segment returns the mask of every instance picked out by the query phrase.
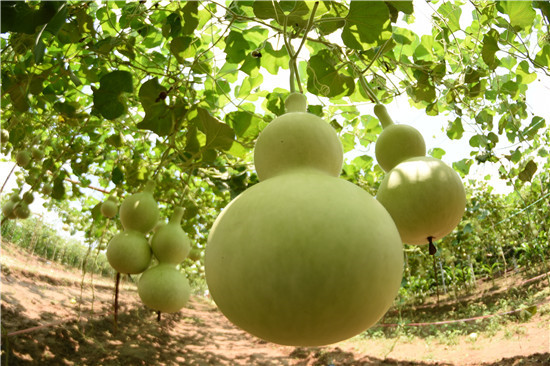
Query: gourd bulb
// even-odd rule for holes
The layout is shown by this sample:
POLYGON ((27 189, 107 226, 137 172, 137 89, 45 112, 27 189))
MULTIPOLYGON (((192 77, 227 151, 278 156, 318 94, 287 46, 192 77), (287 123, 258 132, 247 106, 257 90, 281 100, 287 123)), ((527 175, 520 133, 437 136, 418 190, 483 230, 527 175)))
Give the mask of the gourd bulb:
POLYGON ((30 210, 28 206, 24 201, 20 201, 15 207, 13 212, 17 218, 24 219, 28 218, 30 215, 30 210))
POLYGON ((249 188, 230 203, 217 218, 209 235, 205 256, 206 280, 212 297, 223 314, 235 324, 253 335, 278 344, 300 346, 318 346, 337 342, 358 334, 376 323, 391 305, 401 284, 403 265, 402 243, 395 225, 386 210, 369 194, 350 182, 324 174, 314 169, 303 169, 276 176, 249 188))
POLYGON ((125 230, 136 230, 143 233, 147 233, 157 224, 159 217, 159 211, 155 200, 152 193, 153 193, 155 186, 154 181, 149 181, 143 191, 126 197, 121 204, 119 210, 120 220, 125 230))
POLYGON ((186 305, 190 297, 191 291, 188 281, 185 275, 174 266, 170 264, 164 264, 162 263, 154 267, 147 269, 141 276, 138 283, 138 294, 143 303, 151 309, 167 313, 177 312, 186 305))
POLYGON ((256 171, 260 180, 262 181, 291 170, 305 167, 314 168, 336 177, 340 175, 343 162, 343 149, 335 130, 321 118, 305 111, 305 96, 298 94, 291 94, 287 99, 287 107, 289 112, 272 120, 260 134, 256 142, 254 154, 254 160, 256 171))
POLYGON ((181 227, 181 221, 185 210, 181 207, 177 207, 174 212, 168 224, 161 226, 154 234, 151 241, 151 247, 155 256, 160 262, 165 263, 179 264, 185 259, 191 250, 190 241, 186 233, 181 227))
POLYGON ((126 230, 115 235, 110 241, 107 247, 106 256, 111 266, 119 273, 132 274, 140 273, 147 269, 151 261, 151 250, 147 240, 143 233, 133 230, 126 230))
POLYGON ((466 196, 462 181, 456 172, 442 161, 431 157, 416 157, 404 161, 387 173, 380 185, 376 198, 385 207, 392 217, 398 229, 403 243, 420 245, 428 243, 430 237, 435 241, 449 234, 461 220, 466 206, 466 196))
POLYGON ((419 131, 413 127, 408 125, 400 125, 394 124, 384 128, 377 140, 375 146, 375 155, 378 163, 383 170, 387 172, 394 168, 398 164, 403 161, 413 157, 426 156, 426 146, 423 137, 419 131))

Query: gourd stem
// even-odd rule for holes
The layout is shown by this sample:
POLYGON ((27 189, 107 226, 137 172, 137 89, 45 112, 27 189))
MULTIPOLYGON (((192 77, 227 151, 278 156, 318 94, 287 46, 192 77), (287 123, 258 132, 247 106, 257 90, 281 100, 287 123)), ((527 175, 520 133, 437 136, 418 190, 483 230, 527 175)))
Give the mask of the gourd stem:
POLYGON ((438 279, 438 275, 436 263, 436 259, 435 254, 437 253, 437 249, 433 243, 433 237, 429 236, 431 237, 428 237, 429 245, 429 254, 432 255, 433 259, 434 276, 436 287, 437 304, 439 305, 439 294, 438 279))
POLYGON ((283 37, 285 42, 285 46, 289 55, 290 85, 290 90, 292 93, 296 92, 296 83, 301 94, 305 92, 304 91, 301 82, 300 83, 299 70, 297 64, 297 57, 305 43, 307 39, 307 36, 313 25, 315 14, 319 5, 319 1, 316 1, 313 7, 311 14, 304 32, 304 35, 298 48, 294 53, 290 42, 287 37, 287 17, 285 17, 284 26, 284 33, 283 37))
POLYGON ((161 320, 161 311, 159 311, 161 310, 157 311, 157 321, 160 322, 161 320))
POLYGON ((358 75, 361 87, 363 88, 363 90, 371 100, 373 102, 377 104, 380 104, 380 102, 366 81, 364 76, 363 74, 358 72, 358 75))
POLYGON ((121 275, 120 272, 117 272, 115 282, 115 289, 114 310, 114 334, 116 335, 118 327, 118 303, 119 289, 120 279, 121 275))

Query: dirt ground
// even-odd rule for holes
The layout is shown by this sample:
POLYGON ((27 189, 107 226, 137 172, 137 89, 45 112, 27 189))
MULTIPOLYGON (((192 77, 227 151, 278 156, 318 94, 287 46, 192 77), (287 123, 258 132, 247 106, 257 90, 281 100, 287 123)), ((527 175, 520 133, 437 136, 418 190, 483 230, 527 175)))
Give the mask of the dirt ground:
POLYGON ((108 278, 84 276, 79 271, 33 257, 4 241, 1 254, 1 285, 2 365, 326 365, 506 365, 550 365, 550 312, 535 315, 529 321, 513 324, 513 331, 503 329, 491 337, 480 334, 474 341, 468 336, 459 336, 453 346, 422 338, 368 339, 358 337, 326 347, 302 348, 275 345, 256 338, 236 328, 220 313, 212 302, 202 297, 193 297, 186 308, 175 314, 163 314, 159 323, 154 312, 148 310, 141 304, 134 285, 130 280, 124 278, 121 285, 118 330, 114 330, 113 317, 114 281, 108 278))

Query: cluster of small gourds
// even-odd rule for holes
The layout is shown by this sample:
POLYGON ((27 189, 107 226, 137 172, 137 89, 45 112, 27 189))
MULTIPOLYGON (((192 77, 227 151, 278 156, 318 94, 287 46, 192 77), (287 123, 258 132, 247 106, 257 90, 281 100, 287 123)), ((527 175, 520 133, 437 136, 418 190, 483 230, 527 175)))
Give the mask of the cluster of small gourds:
MULTIPOLYGON (((25 219, 29 217, 31 213, 29 206, 34 200, 33 192, 29 190, 20 197, 20 193, 13 193, 2 207, 2 213, 5 218, 10 219, 25 219)), ((43 151, 38 146, 34 146, 29 150, 20 150, 15 155, 15 160, 17 165, 22 168, 28 168, 31 163, 40 163, 44 157, 43 151)), ((2 145, 6 145, 9 141, 9 131, 2 129, 1 134, 0 141, 2 145)), ((43 188, 43 194, 51 194, 51 186, 45 185, 43 188)))
POLYGON ((376 144, 377 161, 387 173, 380 186, 376 199, 354 184, 339 178, 343 160, 342 146, 334 130, 319 117, 306 112, 307 102, 302 94, 292 93, 285 102, 287 113, 275 119, 262 131, 257 140, 254 153, 255 168, 261 182, 248 189, 232 201, 217 218, 209 235, 205 258, 206 279, 212 297, 224 315, 233 323, 252 334, 275 343, 297 346, 318 346, 340 341, 358 334, 376 323, 391 305, 400 287, 403 269, 403 243, 425 244, 448 234, 461 219, 465 206, 465 192, 458 175, 440 160, 425 156, 426 148, 421 134, 413 127, 393 124, 384 106, 379 104, 374 109, 384 128, 376 144))
MULTIPOLYGON (((126 197, 122 202, 118 211, 120 220, 124 230, 113 237, 108 244, 106 253, 109 263, 117 272, 125 274, 141 274, 138 284, 138 293, 143 303, 150 308, 157 311, 169 313, 176 312, 185 306, 190 296, 190 287, 186 276, 177 267, 187 256, 190 251, 190 242, 188 237, 180 226, 184 211, 180 206, 176 208, 168 224, 158 224, 159 218, 159 209, 153 195, 155 185, 154 181, 149 181, 143 191, 126 197), (150 267, 153 256, 158 260, 158 264, 150 267), (149 243, 146 235, 153 230, 149 243)), ((116 199, 111 196, 101 205, 101 212, 107 217, 113 218, 116 214, 116 199)))

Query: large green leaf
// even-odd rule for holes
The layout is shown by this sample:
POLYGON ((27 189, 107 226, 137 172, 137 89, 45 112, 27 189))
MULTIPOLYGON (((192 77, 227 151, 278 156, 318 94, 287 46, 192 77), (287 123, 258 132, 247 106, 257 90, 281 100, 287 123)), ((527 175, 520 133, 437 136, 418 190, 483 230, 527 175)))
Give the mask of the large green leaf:
POLYGON ((494 56, 499 49, 498 43, 499 35, 498 31, 492 28, 488 33, 484 35, 483 39, 482 56, 484 62, 492 69, 496 68, 499 64, 499 60, 494 56))
POLYGON ((444 2, 438 9, 438 13, 444 18, 446 23, 451 31, 451 32, 455 32, 461 29, 460 22, 460 17, 462 12, 461 8, 457 5, 449 2, 444 2))
POLYGON ((391 38, 391 26, 389 10, 385 3, 380 1, 364 1, 352 0, 350 6, 348 15, 346 17, 346 24, 342 32, 342 40, 347 47, 357 50, 367 50, 373 47, 380 46, 387 40, 391 38))
POLYGON ((317 95, 321 95, 327 97, 333 97, 353 94, 355 83, 353 77, 341 74, 336 67, 339 60, 334 57, 330 51, 326 50, 323 50, 318 53, 309 59, 307 73, 308 75, 307 90, 317 95))
POLYGON ((279 68, 288 69, 289 65, 289 59, 288 52, 283 48, 275 50, 270 42, 266 42, 264 49, 262 50, 261 65, 264 68, 273 75, 277 75, 279 72, 279 68))
POLYGON ((550 44, 546 44, 537 54, 535 58, 536 66, 539 67, 543 67, 550 68, 550 44))
POLYGON ((510 24, 515 27, 519 27, 521 29, 528 29, 532 25, 536 15, 533 5, 531 1, 497 1, 496 4, 498 11, 508 15, 510 19, 510 24))
POLYGON ((235 139, 235 133, 231 127, 215 118, 205 109, 199 107, 190 113, 190 123, 193 123, 200 131, 206 135, 205 145, 201 146, 204 150, 215 149, 226 150, 230 149, 235 139))
POLYGON ((252 141, 258 136, 259 132, 259 127, 262 120, 254 114, 249 112, 241 111, 235 111, 226 115, 225 120, 228 125, 232 127, 237 137, 238 137, 243 141, 252 141))
POLYGON ((237 31, 231 31, 225 40, 226 46, 224 50, 226 54, 226 58, 227 62, 234 64, 240 64, 246 57, 246 51, 248 50, 249 46, 242 33, 237 31))
POLYGON ((182 30, 185 35, 189 35, 192 34, 199 24, 198 7, 200 1, 187 1, 186 5, 182 8, 183 20, 183 25, 182 30))
POLYGON ((104 75, 100 80, 100 88, 93 92, 94 108, 98 110, 105 119, 115 119, 123 115, 126 110, 126 104, 120 99, 123 92, 133 93, 132 75, 129 71, 116 70, 104 75))

